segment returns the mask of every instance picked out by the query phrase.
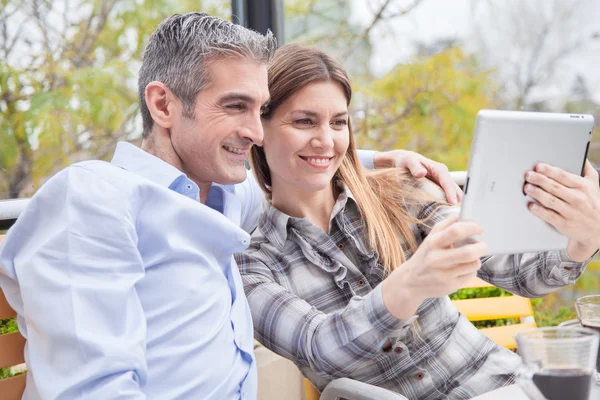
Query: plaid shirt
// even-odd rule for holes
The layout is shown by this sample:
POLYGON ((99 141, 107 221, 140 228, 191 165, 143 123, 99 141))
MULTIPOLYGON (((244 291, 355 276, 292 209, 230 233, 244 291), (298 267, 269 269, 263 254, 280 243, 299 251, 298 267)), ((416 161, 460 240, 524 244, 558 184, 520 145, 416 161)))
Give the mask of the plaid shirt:
MULTIPOLYGON (((250 247, 245 253, 236 255, 252 314, 256 338, 266 347, 297 364, 304 374, 321 390, 332 378, 347 377, 386 388, 412 399, 468 399, 513 382, 513 373, 521 361, 516 354, 497 345, 476 329, 453 305, 448 297, 426 299, 410 320, 399 320, 389 314, 382 300, 381 283, 386 274, 375 251, 367 251, 364 242, 364 230, 357 206, 350 192, 346 189, 338 197, 331 216, 329 235, 307 220, 289 217, 267 203, 250 247)), ((573 282, 583 273, 586 263, 576 263, 569 260, 565 251, 488 257, 483 260, 478 277, 513 293, 528 297, 539 297, 573 282)), ((439 222, 457 208, 427 204, 409 211, 420 219, 431 217, 433 223, 439 222)), ((413 231, 418 245, 428 233, 429 228, 415 224, 413 231)))

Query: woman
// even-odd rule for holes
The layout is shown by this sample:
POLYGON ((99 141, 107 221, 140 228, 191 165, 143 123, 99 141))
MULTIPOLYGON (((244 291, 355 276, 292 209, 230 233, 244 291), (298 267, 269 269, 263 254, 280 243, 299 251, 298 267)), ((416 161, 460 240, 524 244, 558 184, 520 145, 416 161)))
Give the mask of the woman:
MULTIPOLYGON (((335 61, 317 49, 288 44, 277 51, 269 71, 270 105, 263 118, 264 147, 253 147, 251 162, 258 181, 268 198, 250 249, 236 256, 252 313, 257 339, 266 347, 295 362, 320 390, 334 378, 348 377, 393 390, 411 399, 466 399, 513 382, 513 372, 520 363, 519 357, 489 340, 455 309, 447 296, 477 274, 487 281, 522 296, 541 296, 576 280, 600 244, 599 228, 590 229, 584 237, 571 225, 582 227, 584 214, 571 217, 569 254, 582 263, 569 258, 566 251, 522 255, 480 258, 487 252, 484 242, 453 246, 470 236, 481 234, 481 228, 473 222, 458 222, 453 208, 438 200, 437 191, 394 170, 374 171, 367 176, 358 164, 347 109, 352 94, 347 75, 335 61)), ((599 203, 598 176, 588 165, 585 179, 597 182, 588 194, 590 199, 599 203)), ((540 173, 530 180, 545 185, 540 173)))

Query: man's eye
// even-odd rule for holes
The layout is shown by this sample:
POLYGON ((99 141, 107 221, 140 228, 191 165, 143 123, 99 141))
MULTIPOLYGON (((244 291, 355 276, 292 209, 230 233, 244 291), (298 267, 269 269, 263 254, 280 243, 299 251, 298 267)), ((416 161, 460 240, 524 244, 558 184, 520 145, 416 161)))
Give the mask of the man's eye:
POLYGON ((244 105, 240 104, 230 104, 232 105, 227 105, 228 110, 229 109, 236 110, 242 110, 244 109, 244 105))

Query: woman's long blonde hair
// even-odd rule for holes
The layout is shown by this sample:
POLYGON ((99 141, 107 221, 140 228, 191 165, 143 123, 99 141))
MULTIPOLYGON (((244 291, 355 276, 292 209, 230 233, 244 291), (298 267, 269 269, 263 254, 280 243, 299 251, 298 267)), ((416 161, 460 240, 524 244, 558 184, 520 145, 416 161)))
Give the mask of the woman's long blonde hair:
MULTIPOLYGON (((406 206, 427 199, 432 200, 434 196, 428 196, 418 188, 418 183, 401 170, 393 168, 365 172, 359 162, 351 127, 349 122, 349 146, 340 167, 334 176, 332 184, 334 188, 341 182, 347 186, 356 199, 367 232, 367 244, 371 250, 377 250, 380 262, 388 272, 400 265, 406 260, 405 252, 400 243, 407 243, 410 250, 415 251, 417 244, 411 230, 411 225, 419 222, 409 214, 406 206)), ((312 83, 319 82, 334 82, 340 84, 345 94, 347 105, 350 103, 352 92, 348 76, 342 67, 333 59, 318 49, 302 45, 290 44, 277 50, 267 72, 271 99, 263 118, 270 119, 277 108, 295 92, 312 83)), ((254 173, 260 186, 267 196, 271 196, 271 177, 263 147, 253 146, 250 159, 254 173)))

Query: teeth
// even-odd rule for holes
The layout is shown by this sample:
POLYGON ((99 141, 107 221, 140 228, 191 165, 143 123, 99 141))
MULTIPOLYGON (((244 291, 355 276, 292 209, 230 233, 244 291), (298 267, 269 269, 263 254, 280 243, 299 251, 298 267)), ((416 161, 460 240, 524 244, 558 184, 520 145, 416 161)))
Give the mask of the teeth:
POLYGON ((325 159, 321 158, 307 158, 307 161, 311 163, 320 164, 325 164, 329 162, 331 160, 328 158, 325 159))
POLYGON ((234 148, 227 146, 223 146, 225 149, 233 153, 243 155, 241 154, 245 154, 245 151, 240 149, 234 148))

